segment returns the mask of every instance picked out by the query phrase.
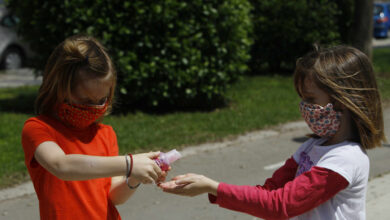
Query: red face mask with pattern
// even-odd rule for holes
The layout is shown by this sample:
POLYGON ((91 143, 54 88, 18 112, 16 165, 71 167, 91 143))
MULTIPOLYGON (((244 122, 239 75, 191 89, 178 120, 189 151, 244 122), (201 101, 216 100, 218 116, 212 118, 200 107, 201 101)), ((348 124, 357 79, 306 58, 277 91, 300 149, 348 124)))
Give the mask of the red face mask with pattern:
POLYGON ((108 106, 107 100, 104 104, 100 105, 93 105, 77 104, 73 104, 63 103, 59 106, 57 114, 60 119, 65 123, 73 127, 83 129, 88 127, 92 124, 99 118, 104 115, 106 111, 108 106))

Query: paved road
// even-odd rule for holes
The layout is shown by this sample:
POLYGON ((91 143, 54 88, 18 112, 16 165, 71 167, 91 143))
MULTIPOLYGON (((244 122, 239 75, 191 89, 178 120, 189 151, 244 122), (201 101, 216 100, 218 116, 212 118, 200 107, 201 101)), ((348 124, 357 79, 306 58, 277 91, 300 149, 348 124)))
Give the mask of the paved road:
POLYGON ((390 47, 390 38, 380 39, 376 39, 374 38, 372 43, 374 48, 386 47, 390 47))
MULTIPOLYGON (((186 148, 182 151, 185 157, 175 163, 169 177, 188 172, 200 173, 212 177, 217 180, 234 184, 262 184, 282 162, 294 152, 305 139, 303 135, 309 131, 303 121, 269 129, 242 136, 232 141, 186 148)), ((125 204, 118 207, 123 219, 144 219, 195 220, 199 219, 216 220, 254 220, 254 217, 244 214, 222 209, 208 203, 206 195, 193 198, 185 198, 163 193, 156 187, 152 185, 142 185, 136 194, 125 204)), ((388 144, 383 147, 375 149, 368 152, 371 162, 371 179, 367 199, 367 219, 389 219, 390 217, 385 211, 390 201, 390 175, 378 178, 373 178, 390 172, 388 161, 390 154, 390 148, 388 144)), ((14 220, 23 219, 39 219, 37 197, 33 194, 17 198, 0 201, 0 220, 10 219, 14 220)), ((385 115, 387 135, 390 138, 390 108, 386 108, 385 115)))
POLYGON ((24 68, 22 69, 13 70, 5 71, 0 71, 0 88, 12 87, 16 87, 30 85, 40 85, 42 80, 41 76, 37 77, 36 78, 31 69, 24 68))

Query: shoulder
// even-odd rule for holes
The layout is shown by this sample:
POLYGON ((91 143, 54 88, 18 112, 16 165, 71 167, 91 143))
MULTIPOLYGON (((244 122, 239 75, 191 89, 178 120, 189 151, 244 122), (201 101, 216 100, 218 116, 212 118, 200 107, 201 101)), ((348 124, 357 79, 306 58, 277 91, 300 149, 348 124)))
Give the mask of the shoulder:
POLYGON ((368 178, 369 168, 369 159, 367 155, 360 145, 360 144, 352 142, 345 142, 344 144, 336 147, 332 148, 322 156, 317 165, 334 171, 340 174, 346 178, 349 183, 354 182, 358 178, 368 178))
POLYGON ((109 139, 114 139, 112 138, 116 139, 116 134, 113 128, 112 127, 112 126, 106 124, 100 123, 98 124, 97 125, 98 135, 101 136, 102 136, 109 139))
POLYGON ((112 126, 106 124, 100 123, 98 124, 97 125, 98 131, 104 133, 115 133, 114 128, 113 130, 112 126))
POLYGON ((23 127, 23 131, 29 131, 35 129, 45 128, 49 128, 50 126, 48 121, 49 119, 45 116, 35 116, 37 117, 32 117, 26 120, 23 127))
POLYGON ((346 142, 342 144, 329 149, 320 160, 325 160, 330 158, 334 158, 342 160, 351 163, 357 163, 359 164, 364 163, 368 163, 368 157, 367 155, 359 143, 351 142, 346 142))

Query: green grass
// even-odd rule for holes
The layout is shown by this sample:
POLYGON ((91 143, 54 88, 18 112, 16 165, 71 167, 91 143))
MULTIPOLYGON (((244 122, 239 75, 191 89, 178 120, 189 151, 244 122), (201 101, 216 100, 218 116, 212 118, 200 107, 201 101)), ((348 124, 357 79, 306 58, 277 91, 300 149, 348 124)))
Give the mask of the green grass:
POLYGON ((379 86, 382 98, 386 101, 390 99, 390 48, 377 48, 374 50, 373 57, 373 61, 374 69, 377 74, 377 78, 378 86, 379 86))
POLYGON ((117 133, 118 139, 122 152, 132 151, 140 149, 165 149, 202 143, 208 141, 216 141, 220 140, 250 131, 257 130, 272 125, 290 120, 299 118, 298 105, 298 98, 294 91, 291 81, 291 77, 276 77, 258 77, 246 78, 233 86, 229 91, 227 96, 230 101, 230 105, 224 108, 215 110, 211 112, 188 112, 174 113, 163 115, 150 115, 139 112, 131 115, 106 117, 105 123, 112 125, 117 133))
POLYGON ((375 48, 373 52, 373 59, 374 69, 379 75, 380 76, 386 75, 389 76, 390 68, 390 49, 388 48, 375 48))
MULTIPOLYGON (((220 109, 216 109, 210 112, 179 112, 157 115, 138 112, 125 115, 113 115, 105 118, 104 123, 112 125, 116 131, 121 153, 130 152, 137 152, 153 150, 165 150, 208 142, 213 142, 231 138, 241 134, 293 120, 301 119, 298 109, 299 99, 293 88, 292 77, 272 76, 257 76, 255 77, 245 77, 230 88, 227 93, 228 106, 220 109)), ((20 141, 20 136, 24 121, 32 116, 34 100, 39 87, 24 87, 9 89, 0 89, 0 148, 0 188, 16 184, 29 179, 24 164, 24 156, 20 141)), ((378 82, 383 100, 390 100, 390 63, 387 59, 390 55, 390 48, 388 49, 375 49, 374 54, 374 67, 378 73, 378 82)))

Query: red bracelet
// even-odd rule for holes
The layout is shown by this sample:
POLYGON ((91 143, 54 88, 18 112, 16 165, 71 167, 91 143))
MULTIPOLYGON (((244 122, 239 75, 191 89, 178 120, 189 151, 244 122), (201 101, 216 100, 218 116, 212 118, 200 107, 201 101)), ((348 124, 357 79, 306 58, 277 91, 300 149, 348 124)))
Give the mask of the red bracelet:
POLYGON ((128 179, 131 175, 133 166, 133 158, 132 154, 128 154, 130 157, 130 166, 129 173, 127 177, 128 179))
POLYGON ((135 186, 130 186, 128 180, 129 182, 129 178, 131 175, 132 170, 133 166, 133 159, 132 154, 127 154, 129 155, 131 160, 130 163, 130 167, 128 176, 126 178, 126 183, 129 188, 133 190, 134 189, 138 188, 141 183, 140 183, 135 186))

